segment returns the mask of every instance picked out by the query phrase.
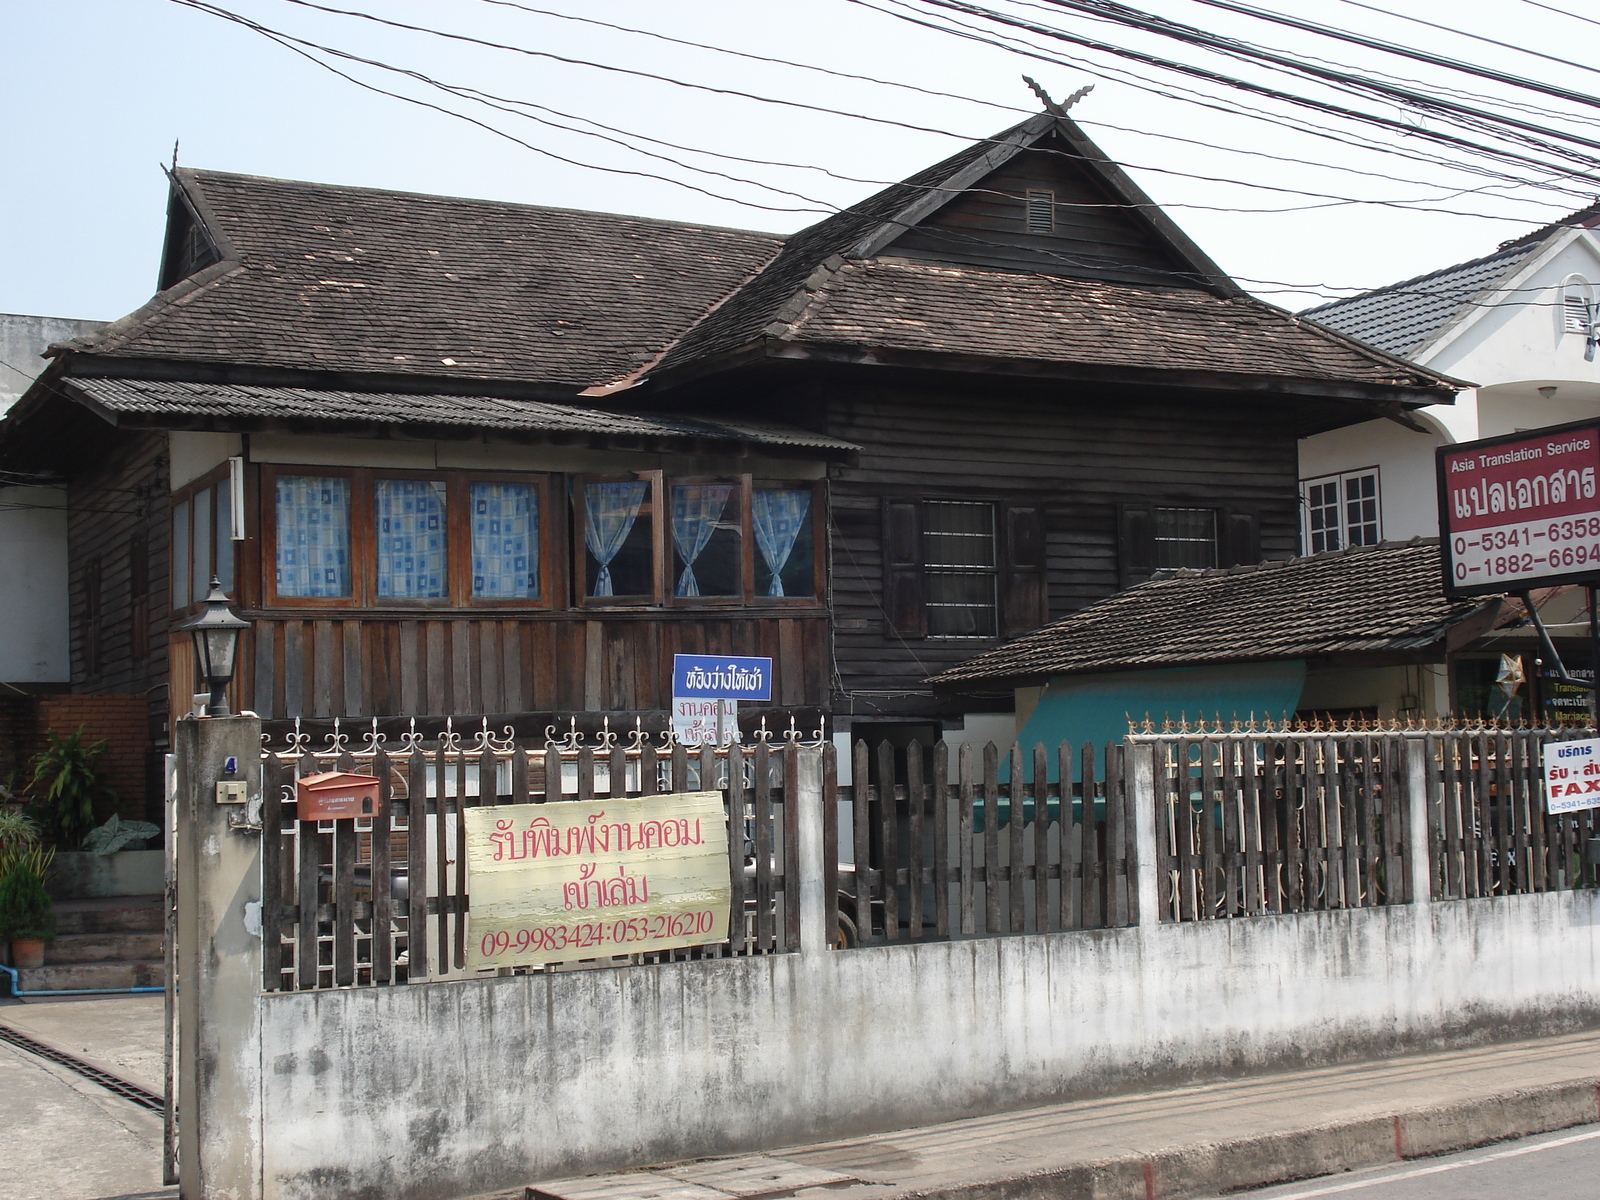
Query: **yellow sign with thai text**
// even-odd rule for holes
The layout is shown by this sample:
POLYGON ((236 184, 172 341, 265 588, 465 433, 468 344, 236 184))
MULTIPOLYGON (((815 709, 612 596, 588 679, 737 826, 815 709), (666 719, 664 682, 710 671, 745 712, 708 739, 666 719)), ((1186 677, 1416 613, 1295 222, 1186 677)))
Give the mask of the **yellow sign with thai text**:
POLYGON ((464 812, 470 901, 467 964, 469 970, 540 964, 666 950, 725 941, 728 935, 730 892, 728 842, 722 794, 714 791, 592 801, 472 807, 464 812))

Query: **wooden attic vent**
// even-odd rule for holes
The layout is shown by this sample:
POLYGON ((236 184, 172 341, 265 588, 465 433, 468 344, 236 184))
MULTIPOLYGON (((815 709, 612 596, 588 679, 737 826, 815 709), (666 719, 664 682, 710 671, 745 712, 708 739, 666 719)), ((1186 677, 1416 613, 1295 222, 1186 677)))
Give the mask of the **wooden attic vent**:
POLYGON ((1055 196, 1052 190, 1027 190, 1026 195, 1026 230, 1031 233, 1052 233, 1055 229, 1055 196))

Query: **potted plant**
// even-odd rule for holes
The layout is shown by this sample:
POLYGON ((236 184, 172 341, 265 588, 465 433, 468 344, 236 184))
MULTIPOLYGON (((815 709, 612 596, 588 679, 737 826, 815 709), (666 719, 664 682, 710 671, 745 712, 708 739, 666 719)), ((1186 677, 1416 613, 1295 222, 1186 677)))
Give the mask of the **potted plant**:
POLYGON ((103 758, 108 749, 104 740, 84 745, 85 728, 81 725, 76 731, 64 737, 51 730, 46 731, 47 747, 34 757, 28 789, 50 840, 58 847, 74 850, 95 825, 94 809, 97 799, 116 801, 115 792, 106 784, 103 758))
POLYGON ((0 861, 0 939, 9 942, 13 967, 25 969, 43 966, 45 943, 54 937, 54 917, 52 904, 46 886, 54 855, 54 850, 34 845, 8 851, 0 861))

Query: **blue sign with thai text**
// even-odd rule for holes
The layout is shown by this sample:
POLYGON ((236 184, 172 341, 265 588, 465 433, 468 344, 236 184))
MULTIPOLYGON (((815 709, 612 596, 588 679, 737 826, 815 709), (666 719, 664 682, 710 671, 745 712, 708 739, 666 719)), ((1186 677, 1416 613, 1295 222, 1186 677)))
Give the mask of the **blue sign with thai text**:
POLYGON ((771 701, 772 691, 772 659, 767 657, 676 654, 674 660, 673 696, 691 698, 771 701))

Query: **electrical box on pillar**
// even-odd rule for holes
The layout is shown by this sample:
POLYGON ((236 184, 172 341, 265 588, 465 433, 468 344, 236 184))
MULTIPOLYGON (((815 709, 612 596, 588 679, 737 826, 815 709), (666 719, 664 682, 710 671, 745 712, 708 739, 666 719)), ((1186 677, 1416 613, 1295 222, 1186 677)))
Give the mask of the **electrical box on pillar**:
POLYGON ((347 772, 326 772, 302 777, 296 781, 297 817, 301 820, 330 820, 373 817, 379 804, 379 779, 373 776, 347 772))

